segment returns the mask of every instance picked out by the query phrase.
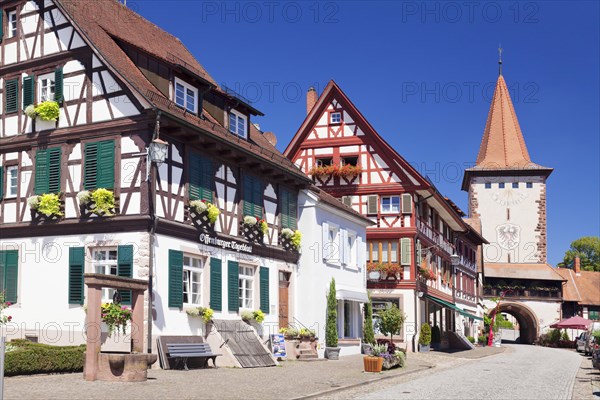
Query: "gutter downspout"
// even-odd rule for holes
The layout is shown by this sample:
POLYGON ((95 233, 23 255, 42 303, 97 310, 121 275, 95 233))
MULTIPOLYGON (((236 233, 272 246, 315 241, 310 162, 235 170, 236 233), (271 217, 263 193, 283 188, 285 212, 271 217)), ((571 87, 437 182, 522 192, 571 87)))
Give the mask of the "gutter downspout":
MULTIPOLYGON (((153 288, 154 254, 154 238, 158 221, 158 219, 155 214, 154 200, 154 179, 152 179, 152 166, 151 164, 149 170, 150 172, 147 177, 147 182, 149 202, 150 225, 149 228, 149 261, 148 284, 148 305, 147 348, 147 353, 152 354, 152 336, 153 314, 153 288)), ((155 130, 153 135, 151 141, 157 136, 160 129, 160 123, 161 111, 154 108, 157 113, 156 116, 156 121, 155 130)), ((149 158, 147 158, 146 162, 150 162, 149 158)))

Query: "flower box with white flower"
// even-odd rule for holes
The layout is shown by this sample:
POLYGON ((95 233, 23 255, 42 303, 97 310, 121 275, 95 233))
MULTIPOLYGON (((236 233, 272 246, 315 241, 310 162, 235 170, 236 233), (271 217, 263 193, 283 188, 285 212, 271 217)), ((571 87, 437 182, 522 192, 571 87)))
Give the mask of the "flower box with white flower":
POLYGON ((57 221, 64 217, 64 202, 62 194, 52 193, 45 193, 41 195, 35 195, 28 198, 27 202, 31 211, 32 219, 34 221, 57 221))
POLYGON ((284 228, 280 231, 279 238, 279 243, 285 250, 299 252, 301 245, 302 233, 298 230, 293 230, 288 228, 284 228))
POLYGON ((264 235, 268 232, 268 225, 265 220, 252 216, 244 216, 240 228, 240 234, 245 237, 250 241, 262 243, 264 239, 264 235))
POLYGON ((56 101, 47 100, 35 105, 32 104, 26 107, 24 111, 25 115, 35 121, 35 126, 36 130, 40 131, 44 130, 55 129, 57 125, 57 121, 60 115, 60 106, 56 101))
POLYGON ((113 216, 119 213, 119 209, 118 198, 115 198, 113 191, 103 188, 99 188, 92 191, 84 190, 78 193, 77 196, 80 206, 81 216, 83 218, 88 218, 92 216, 92 214, 103 217, 108 217, 113 216))
POLYGON ((188 219, 198 228, 204 231, 214 231, 214 226, 221 212, 217 206, 205 200, 192 200, 186 208, 188 219))

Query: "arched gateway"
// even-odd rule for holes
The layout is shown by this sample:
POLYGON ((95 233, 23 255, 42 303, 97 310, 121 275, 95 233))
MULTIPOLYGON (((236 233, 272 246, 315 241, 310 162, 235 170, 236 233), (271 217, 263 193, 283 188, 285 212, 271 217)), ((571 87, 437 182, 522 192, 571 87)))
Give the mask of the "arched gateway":
POLYGON ((498 308, 498 313, 504 313, 512 315, 518 322, 520 333, 516 342, 526 344, 532 344, 539 335, 539 321, 534 311, 523 303, 513 302, 501 302, 498 308))

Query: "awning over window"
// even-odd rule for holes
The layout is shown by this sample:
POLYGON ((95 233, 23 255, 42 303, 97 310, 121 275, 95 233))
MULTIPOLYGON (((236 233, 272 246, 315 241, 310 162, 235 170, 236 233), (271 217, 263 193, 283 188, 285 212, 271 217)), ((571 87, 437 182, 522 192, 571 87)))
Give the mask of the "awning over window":
POLYGON ((476 316, 465 311, 453 304, 426 294, 425 297, 430 300, 438 304, 443 307, 452 309, 467 317, 477 320, 483 321, 483 318, 476 316))
POLYGON ((367 293, 366 288, 347 287, 340 285, 336 285, 336 298, 339 300, 346 300, 359 302, 364 303, 368 303, 369 299, 367 293))

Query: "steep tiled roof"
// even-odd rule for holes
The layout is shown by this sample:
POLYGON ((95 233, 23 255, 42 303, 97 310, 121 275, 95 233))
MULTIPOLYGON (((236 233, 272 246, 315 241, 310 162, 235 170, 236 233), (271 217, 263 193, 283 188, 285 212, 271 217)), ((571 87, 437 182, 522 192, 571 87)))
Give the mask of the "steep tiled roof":
POLYGON ((255 155, 278 167, 282 168, 297 178, 307 182, 311 180, 296 167, 296 166, 266 141, 250 129, 250 142, 230 133, 214 119, 202 119, 192 114, 183 112, 161 93, 146 78, 116 42, 115 38, 131 44, 157 57, 173 64, 179 64, 196 73, 210 82, 215 82, 179 40, 143 18, 115 0, 56 0, 56 4, 63 10, 94 48, 103 62, 111 68, 139 97, 146 107, 153 106, 172 116, 199 128, 220 140, 234 144, 246 151, 255 155), (90 15, 90 10, 96 10, 100 15, 90 15))
POLYGON ((555 269, 563 278, 567 280, 563 293, 563 299, 566 301, 575 301, 584 305, 600 305, 600 272, 588 271, 581 271, 577 274, 571 269, 561 268, 555 269))
POLYGON ((547 169, 532 162, 529 155, 506 83, 501 74, 498 78, 490 108, 479 152, 474 170, 479 169, 547 169))

